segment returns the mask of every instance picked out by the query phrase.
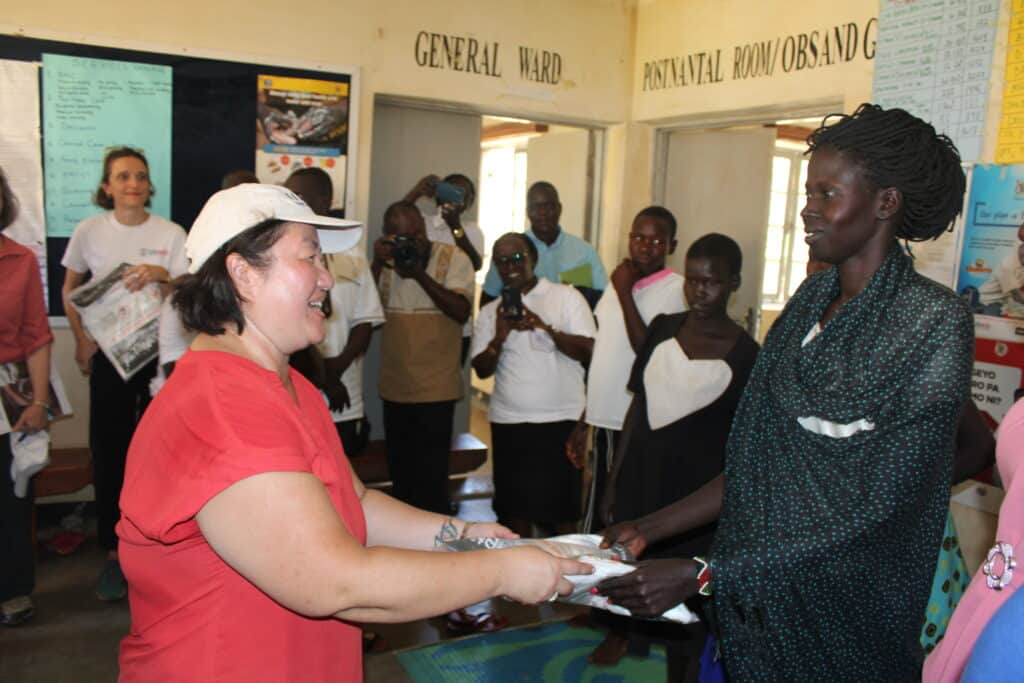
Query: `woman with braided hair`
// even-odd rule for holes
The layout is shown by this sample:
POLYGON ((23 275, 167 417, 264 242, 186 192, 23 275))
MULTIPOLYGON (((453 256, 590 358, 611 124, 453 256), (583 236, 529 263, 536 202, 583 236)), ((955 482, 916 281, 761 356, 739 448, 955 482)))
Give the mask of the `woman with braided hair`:
POLYGON ((607 530, 606 539, 641 553, 646 546, 720 517, 710 559, 654 561, 676 563, 675 582, 644 581, 652 562, 633 573, 629 582, 612 578, 598 587, 616 603, 641 616, 653 615, 699 592, 712 597, 709 607, 727 674, 732 681, 920 681, 923 652, 919 636, 946 516, 957 422, 968 396, 974 328, 969 312, 951 291, 916 273, 897 240, 920 241, 940 237, 960 211, 966 182, 955 146, 930 125, 904 111, 863 104, 851 115, 830 116, 808 138, 810 156, 803 216, 811 258, 835 266, 806 279, 768 334, 738 408, 727 448, 724 474, 684 499, 648 517, 607 530))

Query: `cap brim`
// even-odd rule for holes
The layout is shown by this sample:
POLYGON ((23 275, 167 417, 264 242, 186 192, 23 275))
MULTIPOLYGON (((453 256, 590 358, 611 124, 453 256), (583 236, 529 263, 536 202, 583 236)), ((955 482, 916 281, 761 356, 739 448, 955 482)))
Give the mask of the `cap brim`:
POLYGON ((360 241, 362 234, 362 223, 358 221, 315 214, 306 214, 306 215, 290 217, 282 215, 276 217, 281 220, 307 224, 316 226, 322 254, 330 254, 344 252, 356 246, 360 241))
POLYGON ((363 232, 361 223, 339 219, 331 219, 337 221, 341 221, 344 225, 332 227, 317 224, 317 230, 321 251, 325 254, 333 254, 347 251, 359 244, 363 232))

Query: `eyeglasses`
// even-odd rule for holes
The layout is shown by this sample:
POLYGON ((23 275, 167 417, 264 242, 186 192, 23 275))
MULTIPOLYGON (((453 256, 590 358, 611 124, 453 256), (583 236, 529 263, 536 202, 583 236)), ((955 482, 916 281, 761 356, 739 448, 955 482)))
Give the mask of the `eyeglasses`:
POLYGON ((667 245, 668 241, 661 238, 651 237, 635 232, 629 233, 629 238, 631 242, 638 245, 643 244, 656 248, 662 247, 667 245))
POLYGON ((514 263, 518 263, 526 258, 525 254, 521 252, 516 252, 507 256, 498 256, 493 259, 499 265, 507 266, 514 263))

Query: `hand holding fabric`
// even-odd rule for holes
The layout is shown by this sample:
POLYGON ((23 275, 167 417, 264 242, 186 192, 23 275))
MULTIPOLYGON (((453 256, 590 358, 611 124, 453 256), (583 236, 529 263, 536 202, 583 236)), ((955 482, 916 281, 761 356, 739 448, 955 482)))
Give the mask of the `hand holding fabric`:
POLYGON ((598 594, 606 596, 613 604, 626 608, 635 616, 654 619, 697 593, 697 563, 690 559, 664 559, 638 563, 636 571, 607 579, 597 585, 598 594))
POLYGON ((603 537, 600 547, 607 548, 615 544, 624 545, 634 557, 640 557, 649 545, 648 539, 636 521, 625 521, 611 526, 604 530, 603 537))

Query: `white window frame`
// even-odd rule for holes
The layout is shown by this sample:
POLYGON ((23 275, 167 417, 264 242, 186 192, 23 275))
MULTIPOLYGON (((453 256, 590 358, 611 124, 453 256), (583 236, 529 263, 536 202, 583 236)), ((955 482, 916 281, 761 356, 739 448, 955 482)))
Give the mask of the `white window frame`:
MULTIPOLYGON (((799 216, 804 196, 804 188, 800 187, 800 181, 802 164, 808 160, 805 155, 806 145, 794 143, 784 140, 777 140, 772 157, 784 157, 791 160, 787 185, 787 197, 783 230, 783 239, 776 294, 765 294, 763 280, 762 285, 761 305, 763 309, 781 309, 789 299, 792 274, 793 252, 797 245, 798 240, 801 245, 802 221, 799 216)), ((766 265, 768 260, 766 246, 765 261, 766 265)))

